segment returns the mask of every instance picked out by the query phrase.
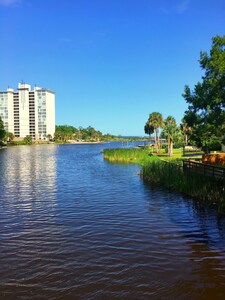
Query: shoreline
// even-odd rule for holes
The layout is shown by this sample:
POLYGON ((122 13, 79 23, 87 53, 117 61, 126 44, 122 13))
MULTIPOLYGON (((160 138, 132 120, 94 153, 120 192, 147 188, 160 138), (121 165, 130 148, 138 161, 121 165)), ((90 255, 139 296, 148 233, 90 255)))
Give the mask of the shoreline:
POLYGON ((2 149, 13 146, 23 146, 30 145, 28 146, 37 145, 91 145, 102 144, 106 142, 78 142, 74 141, 74 142, 69 141, 63 142, 57 142, 39 141, 33 141, 32 143, 24 144, 26 143, 19 142, 18 144, 16 143, 8 143, 7 146, 1 147, 0 148, 1 149, 2 149))
POLYGON ((100 144, 105 143, 100 141, 96 142, 91 142, 83 141, 85 142, 80 142, 69 140, 64 144, 80 144, 78 145, 83 144, 100 144))

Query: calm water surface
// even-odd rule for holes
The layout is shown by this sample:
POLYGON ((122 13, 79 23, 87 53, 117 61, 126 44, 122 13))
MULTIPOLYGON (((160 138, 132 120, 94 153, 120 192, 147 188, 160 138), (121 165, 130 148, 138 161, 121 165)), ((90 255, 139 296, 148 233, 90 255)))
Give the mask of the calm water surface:
POLYGON ((213 209, 202 208, 198 203, 166 190, 145 185, 138 175, 139 165, 130 165, 112 164, 103 160, 100 150, 111 144, 101 145, 49 145, 13 147, 0 151, 0 299, 214 299, 224 299, 225 289, 225 217, 219 217, 213 209))

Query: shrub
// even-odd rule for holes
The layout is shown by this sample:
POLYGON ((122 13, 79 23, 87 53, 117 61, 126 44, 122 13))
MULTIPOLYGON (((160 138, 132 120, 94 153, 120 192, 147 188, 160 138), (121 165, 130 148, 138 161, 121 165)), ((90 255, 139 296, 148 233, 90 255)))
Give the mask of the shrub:
POLYGON ((32 137, 28 135, 24 138, 24 141, 23 139, 24 144, 32 144, 32 137))

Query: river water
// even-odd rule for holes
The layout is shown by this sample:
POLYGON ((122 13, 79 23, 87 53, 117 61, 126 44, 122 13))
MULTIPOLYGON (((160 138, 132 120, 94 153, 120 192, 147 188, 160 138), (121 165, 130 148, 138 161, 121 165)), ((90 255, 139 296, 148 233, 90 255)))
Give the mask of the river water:
POLYGON ((224 299, 225 289, 225 219, 212 208, 202 207, 198 202, 161 188, 145 185, 138 174, 140 170, 139 165, 113 164, 103 160, 100 150, 114 145, 108 144, 99 145, 44 145, 12 147, 0 151, 0 299, 224 299))

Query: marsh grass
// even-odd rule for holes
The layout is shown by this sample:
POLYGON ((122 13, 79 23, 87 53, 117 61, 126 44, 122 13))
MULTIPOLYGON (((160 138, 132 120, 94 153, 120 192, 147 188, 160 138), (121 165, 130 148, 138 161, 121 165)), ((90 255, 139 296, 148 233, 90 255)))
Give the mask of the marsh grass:
POLYGON ((149 161, 159 159, 158 157, 153 155, 149 150, 149 148, 145 148, 141 149, 137 148, 116 148, 112 149, 105 149, 103 152, 103 157, 108 160, 112 162, 113 162, 136 163, 142 165, 143 165, 149 161))
POLYGON ((200 200, 206 201, 212 204, 217 204, 220 209, 225 209, 225 202, 224 204, 225 197, 224 184, 223 180, 204 175, 191 172, 184 172, 182 165, 180 161, 172 162, 168 162, 159 160, 157 161, 153 161, 144 165, 141 174, 144 181, 150 182, 162 185, 172 190, 178 191, 190 196, 196 198, 200 200))
POLYGON ((150 148, 138 149, 134 148, 124 149, 119 148, 117 149, 107 149, 103 151, 104 158, 112 162, 135 163, 142 165, 141 175, 144 181, 154 184, 158 184, 172 190, 177 191, 207 203, 210 204, 216 205, 220 211, 225 211, 225 194, 224 181, 208 176, 191 172, 183 172, 183 166, 182 149, 176 149, 172 158, 162 153, 160 155, 152 154, 150 148))
POLYGON ((167 153, 164 152, 163 148, 160 153, 152 152, 152 148, 146 147, 144 148, 119 148, 105 149, 103 152, 103 157, 108 160, 112 162, 137 163, 143 165, 148 162, 149 162, 161 159, 171 161, 177 161, 177 163, 182 163, 182 149, 174 149, 174 155, 170 158, 167 153))

